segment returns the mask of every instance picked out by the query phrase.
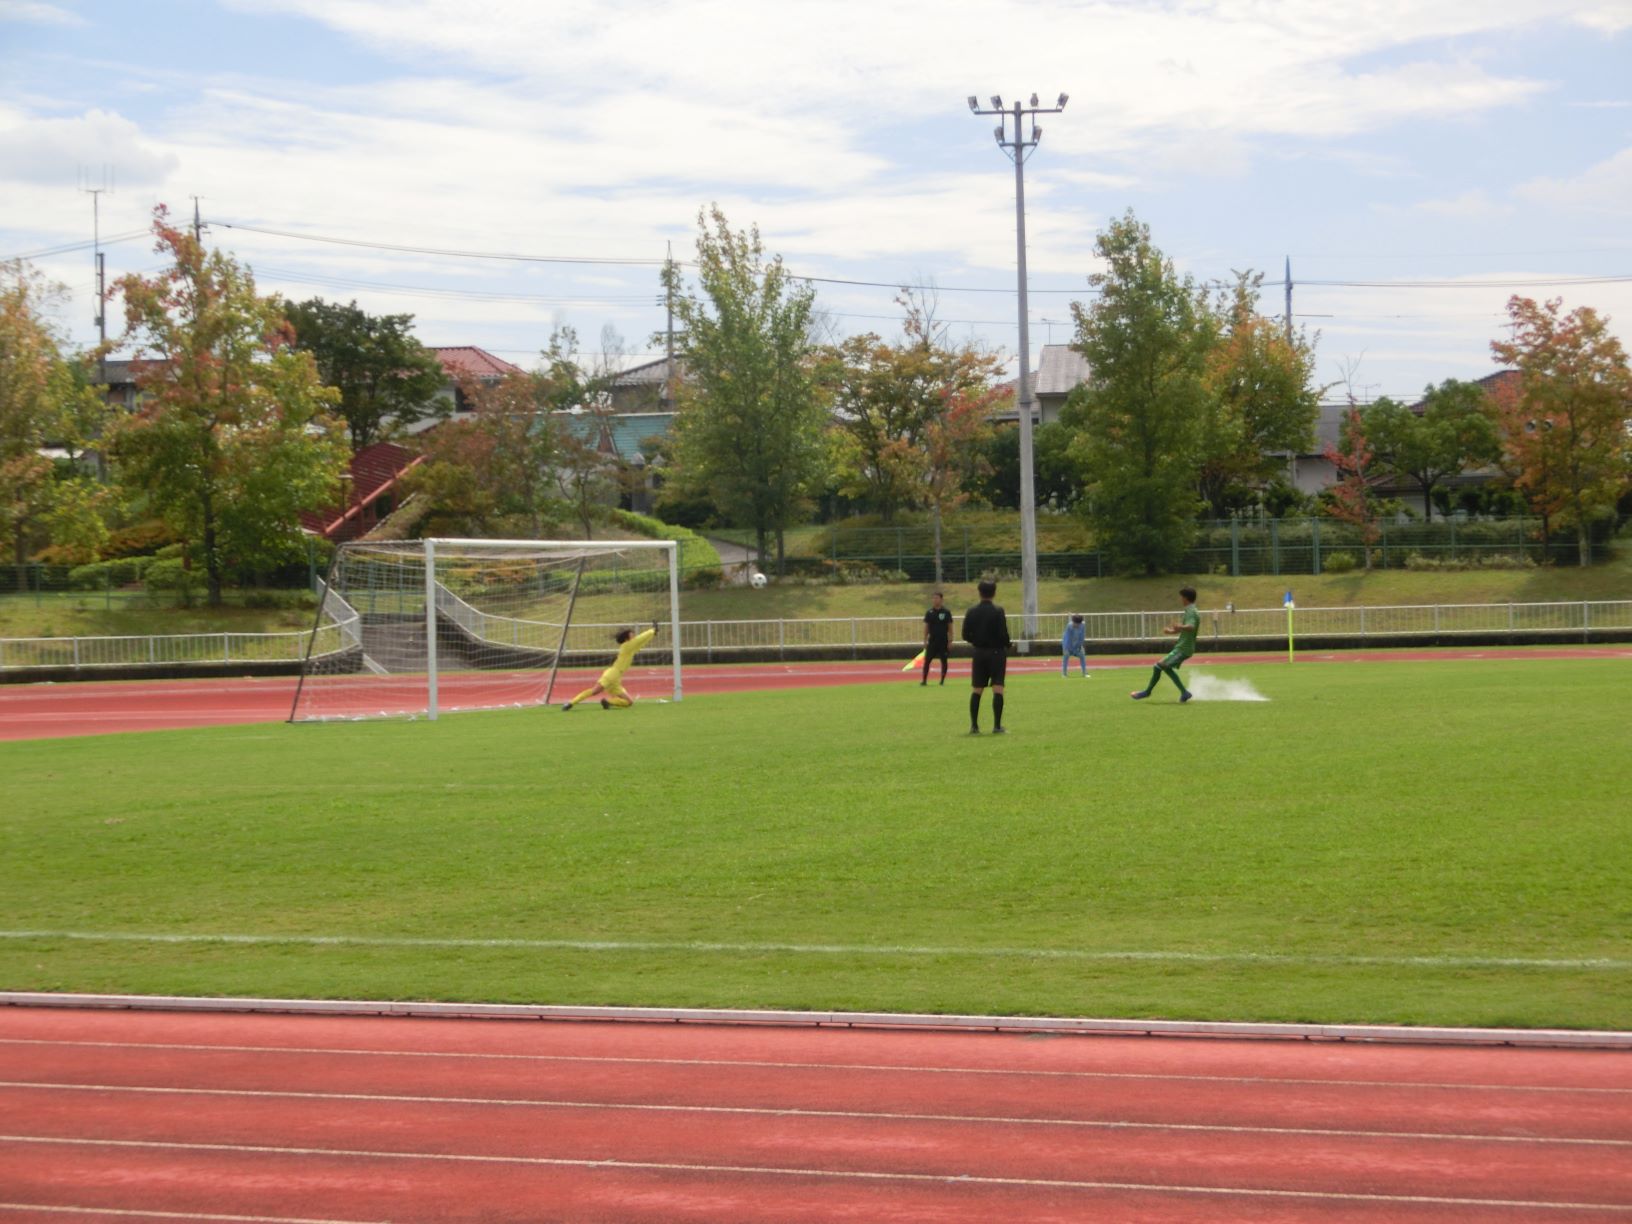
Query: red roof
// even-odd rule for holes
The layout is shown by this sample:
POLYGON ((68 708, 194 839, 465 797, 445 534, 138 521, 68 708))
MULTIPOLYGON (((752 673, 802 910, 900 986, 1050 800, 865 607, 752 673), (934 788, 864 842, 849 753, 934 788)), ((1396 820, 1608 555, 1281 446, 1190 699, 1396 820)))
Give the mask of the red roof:
POLYGON ((372 520, 376 517, 368 512, 374 501, 393 486, 401 476, 422 460, 423 455, 391 442, 379 442, 364 448, 353 455, 349 470, 351 478, 344 482, 346 505, 301 512, 301 525, 306 530, 332 540, 350 539, 362 533, 364 519, 372 520))
POLYGON ((486 379, 498 379, 511 374, 519 374, 524 372, 518 367, 476 346, 451 346, 447 347, 431 347, 430 351, 439 359, 445 372, 451 377, 456 378, 462 375, 486 379))

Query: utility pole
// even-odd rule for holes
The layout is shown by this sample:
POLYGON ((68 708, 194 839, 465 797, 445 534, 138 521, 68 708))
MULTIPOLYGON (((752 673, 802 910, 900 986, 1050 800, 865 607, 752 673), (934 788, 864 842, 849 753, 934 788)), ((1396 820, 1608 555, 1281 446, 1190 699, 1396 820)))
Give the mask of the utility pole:
POLYGON ((661 406, 664 412, 674 412, 674 381, 675 377, 674 362, 673 266, 672 251, 672 241, 667 246, 665 270, 666 342, 666 359, 664 387, 661 406))
POLYGON ((94 322, 98 330, 98 379, 102 384, 106 384, 106 302, 105 255, 100 249, 99 222, 99 210, 100 194, 113 190, 108 168, 104 166, 101 186, 95 187, 82 186, 81 190, 93 197, 93 244, 96 285, 96 310, 94 322))
POLYGON ((1029 650, 1031 641, 1036 638, 1038 617, 1035 485, 1032 430, 1033 397, 1029 367, 1029 337, 1023 165, 1030 151, 1037 147, 1042 132, 1035 119, 1038 114, 1063 112, 1069 95, 1061 92, 1054 107, 1041 107, 1034 92, 1027 105, 1017 100, 1006 110, 1000 95, 991 96, 991 109, 981 109, 975 96, 968 96, 969 109, 976 115, 1000 115, 1000 121, 994 132, 997 144, 1014 163, 1015 173, 1018 305, 1018 379, 1020 499, 1023 602, 1022 650, 1029 650), (1021 129, 1027 116, 1032 119, 1029 140, 1021 129), (1013 119, 1014 132, 1012 141, 1007 136, 1007 119, 1013 119))
POLYGON ((1285 294, 1284 323, 1284 329, 1286 340, 1290 344, 1293 338, 1293 281, 1290 266, 1290 259, 1289 254, 1286 258, 1284 289, 1285 294))
POLYGON ((197 195, 190 196, 194 203, 193 232, 195 241, 202 247, 202 226, 199 201, 201 197, 197 195))

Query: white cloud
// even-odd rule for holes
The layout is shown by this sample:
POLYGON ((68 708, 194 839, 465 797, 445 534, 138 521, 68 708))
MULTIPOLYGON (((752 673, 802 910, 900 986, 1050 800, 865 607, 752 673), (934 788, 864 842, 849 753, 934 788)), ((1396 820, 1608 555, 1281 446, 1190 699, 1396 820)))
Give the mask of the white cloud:
POLYGON ((133 186, 157 183, 175 164, 175 159, 146 140, 133 122, 114 112, 93 109, 75 118, 41 118, 0 106, 0 165, 6 166, 6 178, 32 183, 72 185, 86 167, 99 176, 104 165, 112 169, 115 180, 133 186))
POLYGON ((0 21, 10 21, 63 26, 81 26, 87 24, 81 16, 60 6, 35 0, 0 0, 0 21))
POLYGON ((1579 175, 1568 179, 1536 178, 1515 188, 1515 195, 1534 204, 1544 205, 1565 212, 1586 212, 1626 218, 1632 216, 1632 146, 1594 165, 1579 175))
POLYGON ((1511 215, 1514 209, 1511 203, 1493 198, 1490 193, 1482 189, 1471 189, 1453 197, 1425 200, 1419 202, 1412 206, 1412 211, 1467 222, 1511 215))

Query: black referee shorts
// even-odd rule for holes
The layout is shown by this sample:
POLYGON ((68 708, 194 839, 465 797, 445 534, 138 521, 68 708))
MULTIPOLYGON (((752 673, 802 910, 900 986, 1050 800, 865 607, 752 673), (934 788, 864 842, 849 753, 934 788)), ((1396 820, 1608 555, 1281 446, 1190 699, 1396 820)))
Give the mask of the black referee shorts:
POLYGON ((971 675, 973 688, 980 689, 989 686, 1000 686, 1004 684, 1007 657, 1005 650, 977 649, 973 653, 971 675))
POLYGON ((927 644, 924 651, 926 659, 949 659, 949 643, 944 641, 940 642, 931 639, 927 644))

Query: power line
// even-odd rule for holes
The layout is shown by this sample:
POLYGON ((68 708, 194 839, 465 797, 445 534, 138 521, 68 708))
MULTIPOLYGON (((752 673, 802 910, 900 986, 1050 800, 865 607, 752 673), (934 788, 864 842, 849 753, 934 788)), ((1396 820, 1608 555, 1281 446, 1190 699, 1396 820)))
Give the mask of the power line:
MULTIPOLYGON (((9 262, 13 260, 29 260, 93 249, 98 245, 98 241, 94 239, 0 257, 0 262, 9 262)), ((145 228, 99 239, 101 247, 124 242, 147 236, 151 231, 145 228)))

